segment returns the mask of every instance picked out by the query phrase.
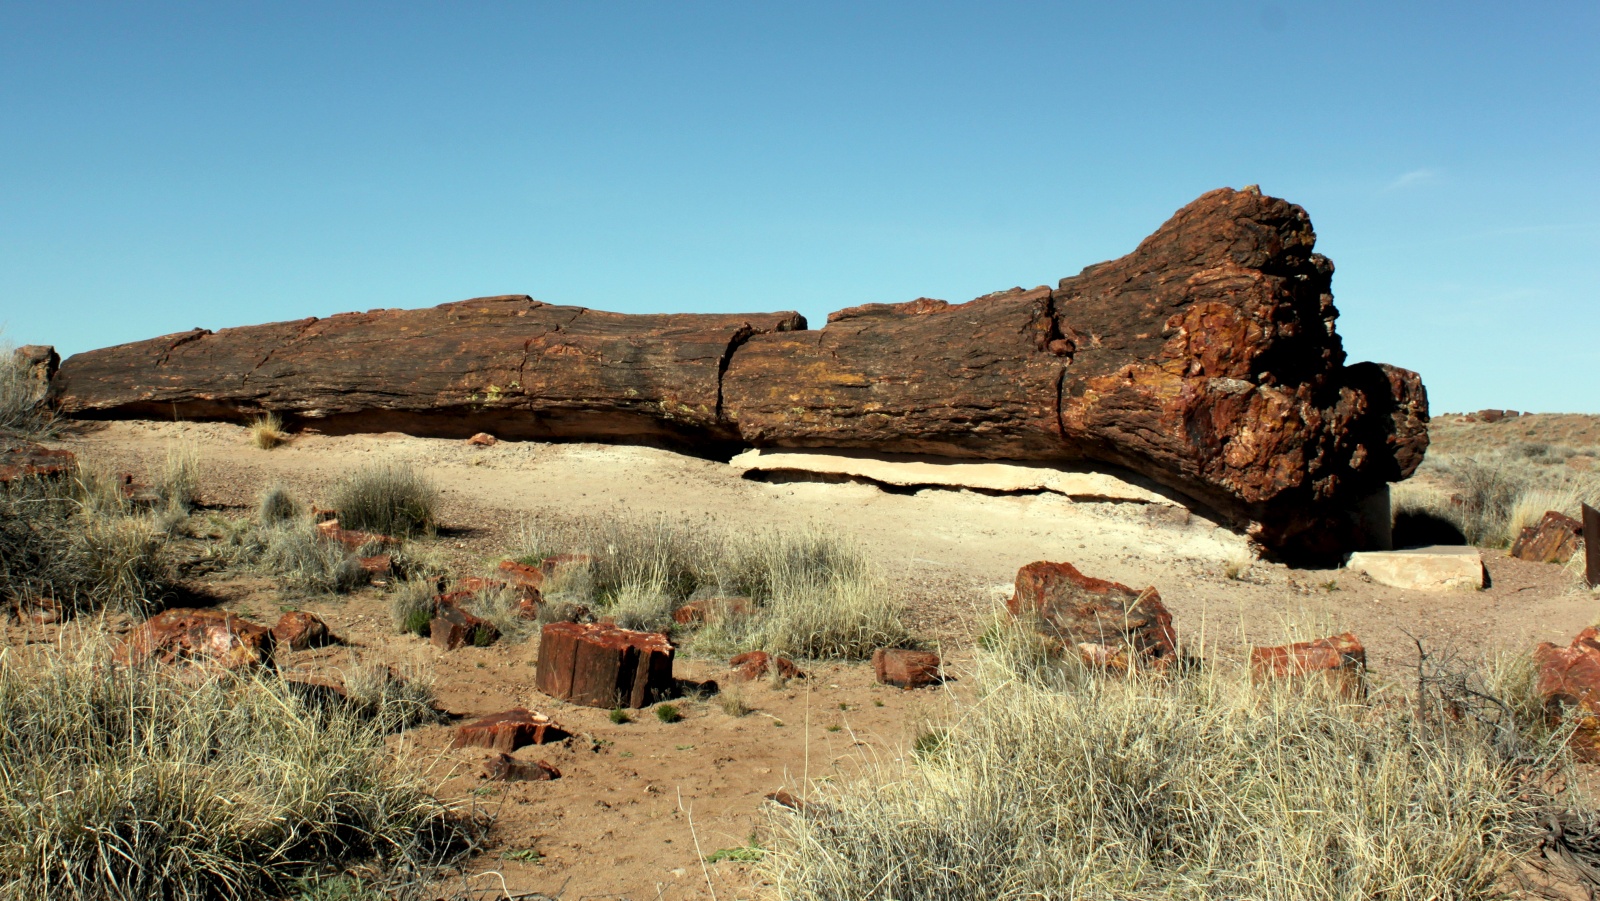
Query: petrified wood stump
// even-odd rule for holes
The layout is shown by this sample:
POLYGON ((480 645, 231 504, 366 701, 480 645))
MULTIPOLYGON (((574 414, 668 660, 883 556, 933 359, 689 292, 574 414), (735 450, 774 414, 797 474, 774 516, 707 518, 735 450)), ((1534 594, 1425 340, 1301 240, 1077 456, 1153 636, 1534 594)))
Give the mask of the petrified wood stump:
POLYGON ((457 728, 452 748, 478 746, 509 753, 527 745, 536 745, 559 741, 569 734, 546 716, 519 707, 483 718, 457 728))
POLYGON ((672 671, 675 649, 665 635, 625 630, 609 624, 561 623, 546 624, 542 632, 536 676, 536 688, 548 695, 577 704, 603 708, 629 707, 642 708, 673 694, 675 685, 672 671))

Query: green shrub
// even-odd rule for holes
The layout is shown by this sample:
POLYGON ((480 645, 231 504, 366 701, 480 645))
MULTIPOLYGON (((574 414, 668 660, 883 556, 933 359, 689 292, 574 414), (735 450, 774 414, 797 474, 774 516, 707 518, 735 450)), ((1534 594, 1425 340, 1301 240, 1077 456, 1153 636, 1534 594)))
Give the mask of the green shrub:
POLYGON ((343 528, 401 537, 431 532, 435 528, 439 495, 433 483, 407 462, 384 462, 363 467, 340 481, 333 489, 333 504, 343 528))
POLYGON ((611 709, 609 715, 609 719, 611 723, 618 725, 629 723, 632 721, 630 716, 627 711, 620 707, 611 709))
POLYGON ((682 719, 682 714, 675 705, 668 703, 659 704, 655 709, 655 714, 658 720, 663 723, 676 723, 682 719))
POLYGON ((0 900, 23 901, 52 898, 128 901, 151 899, 273 898, 295 890, 297 881, 322 867, 370 858, 387 871, 427 865, 449 853, 462 825, 426 790, 424 781, 389 754, 377 722, 336 707, 312 707, 270 673, 196 682, 173 670, 111 666, 108 647, 92 646, 72 655, 52 647, 22 659, 10 652, 0 655, 0 818, 0 900))

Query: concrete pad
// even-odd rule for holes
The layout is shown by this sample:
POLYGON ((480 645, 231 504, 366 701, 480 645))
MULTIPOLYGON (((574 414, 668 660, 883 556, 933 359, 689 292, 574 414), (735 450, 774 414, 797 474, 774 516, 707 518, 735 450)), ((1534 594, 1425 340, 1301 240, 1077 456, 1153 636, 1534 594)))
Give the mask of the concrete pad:
POLYGON ((1479 551, 1475 547, 1459 546, 1433 546, 1390 551, 1361 552, 1352 554, 1346 567, 1348 571, 1364 573, 1375 581, 1388 586, 1411 590, 1436 592, 1483 589, 1485 572, 1479 551))
POLYGON ((882 484, 907 487, 934 486, 1001 492, 1047 491, 1080 500, 1115 501, 1184 506, 1178 495, 1132 473, 1116 474, 1102 470, 1073 470, 1038 464, 964 461, 925 456, 897 455, 891 457, 871 455, 840 449, 793 449, 773 450, 753 449, 735 456, 729 463, 741 472, 796 472, 858 478, 882 484))

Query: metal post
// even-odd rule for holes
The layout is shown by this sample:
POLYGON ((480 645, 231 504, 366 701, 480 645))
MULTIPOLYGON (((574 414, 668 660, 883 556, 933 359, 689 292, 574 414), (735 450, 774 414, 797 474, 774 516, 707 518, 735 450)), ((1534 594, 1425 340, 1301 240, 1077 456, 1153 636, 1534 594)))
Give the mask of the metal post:
POLYGON ((1582 507, 1582 532, 1584 543, 1586 584, 1591 588, 1600 585, 1600 512, 1585 503, 1582 507))

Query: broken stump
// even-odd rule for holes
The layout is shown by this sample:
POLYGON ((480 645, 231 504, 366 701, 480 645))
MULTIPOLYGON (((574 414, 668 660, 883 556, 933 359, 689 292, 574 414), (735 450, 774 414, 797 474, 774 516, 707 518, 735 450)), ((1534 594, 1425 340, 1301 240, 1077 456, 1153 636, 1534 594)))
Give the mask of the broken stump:
POLYGON ((665 634, 630 631, 608 624, 587 624, 562 622, 547 624, 542 630, 535 684, 540 691, 567 702, 601 708, 642 708, 673 695, 676 685, 672 672, 675 649, 665 634))
POLYGON ((874 651, 872 659, 876 678, 878 682, 908 689, 937 684, 942 681, 939 656, 935 653, 903 649, 881 648, 874 651))

